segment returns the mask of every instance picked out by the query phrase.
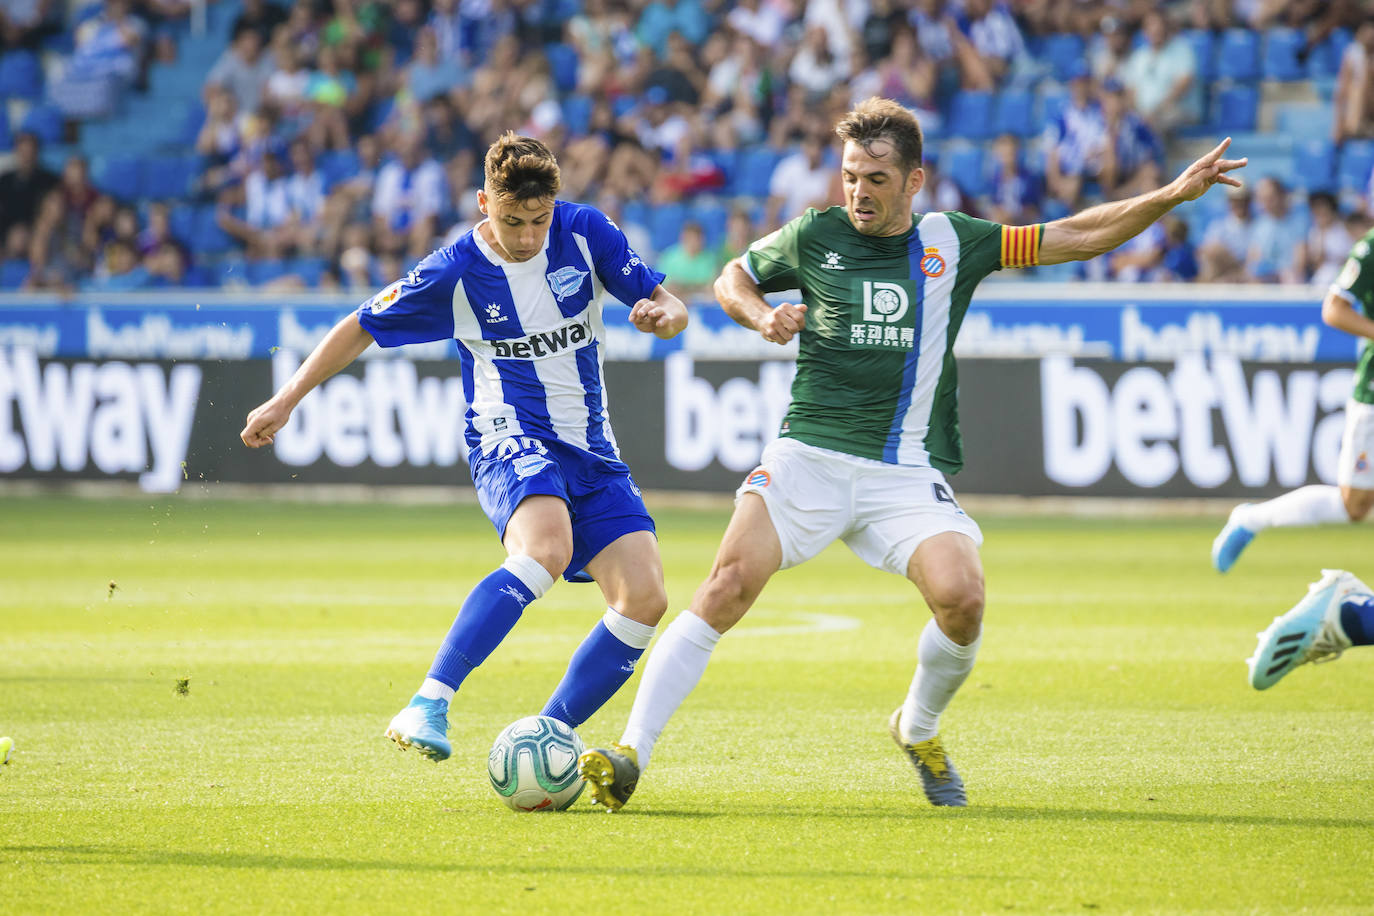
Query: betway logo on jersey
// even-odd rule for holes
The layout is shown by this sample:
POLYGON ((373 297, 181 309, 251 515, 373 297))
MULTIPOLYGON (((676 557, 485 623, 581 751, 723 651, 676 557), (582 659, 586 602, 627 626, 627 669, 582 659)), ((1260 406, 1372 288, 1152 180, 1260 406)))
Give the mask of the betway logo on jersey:
POLYGON ((908 314, 913 293, 912 284, 895 281, 881 281, 863 280, 860 284, 859 314, 852 320, 850 341, 852 345, 886 348, 912 349, 915 342, 914 325, 898 326, 908 314))
POLYGON ((563 326, 550 331, 532 334, 522 338, 490 341, 494 356, 499 358, 536 359, 551 356, 568 349, 575 349, 592 340, 590 317, 579 322, 563 326))

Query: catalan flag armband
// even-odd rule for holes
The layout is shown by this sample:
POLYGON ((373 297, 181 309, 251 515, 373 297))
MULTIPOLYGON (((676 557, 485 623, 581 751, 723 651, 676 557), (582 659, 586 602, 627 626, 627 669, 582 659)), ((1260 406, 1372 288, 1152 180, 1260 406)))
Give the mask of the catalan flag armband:
POLYGON ((1019 227, 1003 226, 1001 232, 1001 266, 1010 268, 1028 267, 1038 264, 1044 224, 1019 227))

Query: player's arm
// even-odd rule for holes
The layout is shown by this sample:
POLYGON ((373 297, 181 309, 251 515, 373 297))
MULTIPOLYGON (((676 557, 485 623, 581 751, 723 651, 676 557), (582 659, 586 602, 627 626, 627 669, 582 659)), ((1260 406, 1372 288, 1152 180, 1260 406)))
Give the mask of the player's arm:
POLYGON ((313 389, 351 363, 373 343, 374 337, 361 326, 356 313, 351 313, 337 323, 300 366, 290 380, 270 399, 251 412, 240 435, 245 445, 255 448, 272 443, 276 432, 285 425, 296 405, 313 389))
POLYGON ((806 304, 783 303, 775 308, 764 299, 760 288, 746 267, 742 257, 729 261, 713 286, 714 294, 728 315, 738 324, 758 331, 765 339, 778 344, 785 344, 805 326, 806 304))
POLYGON ((1322 304, 1321 316, 1324 323, 1338 330, 1360 337, 1374 339, 1374 320, 1362 314, 1342 292, 1333 288, 1327 294, 1322 304))
POLYGON ((640 299, 631 309, 629 317, 630 321, 640 331, 653 334, 661 339, 670 339, 685 330, 689 320, 687 307, 679 298, 668 292, 661 284, 656 286, 648 298, 640 299))
POLYGON ((1249 160, 1220 158, 1232 141, 1228 138, 1195 162, 1169 184, 1150 192, 1120 201, 1106 203, 1044 225, 1038 248, 1038 264, 1052 264, 1088 259, 1110 251, 1137 235, 1178 204, 1198 198, 1216 183, 1240 188, 1242 182, 1226 173, 1245 166, 1249 160))

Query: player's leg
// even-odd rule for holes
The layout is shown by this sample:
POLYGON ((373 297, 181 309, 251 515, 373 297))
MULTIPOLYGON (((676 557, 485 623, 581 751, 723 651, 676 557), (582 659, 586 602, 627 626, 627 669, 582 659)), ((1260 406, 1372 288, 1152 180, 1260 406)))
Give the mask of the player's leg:
POLYGON ((1340 570, 1323 570, 1322 578, 1309 586, 1308 594, 1284 615, 1276 618, 1266 630, 1258 634, 1258 644, 1254 655, 1248 660, 1250 685, 1261 690, 1271 687, 1295 668, 1308 662, 1334 661, 1349 647, 1374 644, 1374 595, 1370 588, 1350 573, 1340 570))
POLYGON ((472 588, 438 650, 426 678, 409 705, 394 717, 385 734, 403 748, 413 746, 430 759, 445 760, 452 751, 446 736, 448 706, 466 676, 489 656, 518 621, 526 605, 542 596, 552 585, 556 573, 565 569, 572 552, 571 522, 565 501, 559 497, 540 493, 522 498, 504 525, 503 543, 509 553, 505 561, 472 588))
POLYGON ((707 580, 699 587, 689 610, 681 614, 667 627, 646 664, 627 725, 620 742, 610 748, 592 748, 580 759, 580 770, 591 786, 594 801, 616 811, 628 800, 663 728, 700 680, 720 636, 743 617, 768 580, 782 563, 782 549, 763 498, 755 493, 744 493, 740 498, 707 580))
POLYGON ((1212 551, 1213 566, 1220 572, 1228 572, 1259 532, 1272 527, 1306 526, 1328 523, 1362 521, 1374 505, 1374 465, 1369 456, 1374 450, 1374 406, 1352 400, 1347 402, 1345 424, 1337 471, 1338 485, 1308 485, 1262 503, 1238 505, 1231 513, 1226 524, 1214 540, 1212 551))
POLYGON ((600 552, 584 568, 600 587, 608 609, 574 653, 566 673, 541 713, 577 727, 605 704, 628 679, 652 638, 656 627, 668 605, 656 537, 649 531, 638 531, 623 535, 600 552))

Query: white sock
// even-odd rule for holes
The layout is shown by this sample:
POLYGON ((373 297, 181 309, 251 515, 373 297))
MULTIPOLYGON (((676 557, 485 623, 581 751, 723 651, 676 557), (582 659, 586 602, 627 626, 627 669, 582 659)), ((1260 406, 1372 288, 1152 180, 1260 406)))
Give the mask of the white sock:
POLYGON ((646 768, 654 745, 668 721, 700 680, 711 654, 721 635, 702 619, 688 610, 679 615, 664 631, 646 663, 621 743, 636 749, 641 772, 646 768))
POLYGON ((972 669, 981 640, 981 636, 970 645, 962 646, 950 639, 932 618, 923 630, 918 647, 918 665, 902 710, 899 724, 903 739, 912 745, 937 735, 939 718, 972 669))
POLYGON ((1344 506, 1339 487, 1332 485, 1308 485, 1262 503, 1238 507, 1236 511, 1236 521, 1241 525, 1255 532, 1271 527, 1305 526, 1333 522, 1349 522, 1350 518, 1344 506))
POLYGON ((655 630, 654 626, 640 623, 621 614, 614 608, 608 606, 607 610, 602 620, 608 631, 623 643, 632 648, 643 650, 647 648, 653 637, 655 630))
POLYGON ((450 703, 456 693, 455 689, 437 680, 427 677, 418 692, 419 696, 429 699, 441 699, 450 703))

